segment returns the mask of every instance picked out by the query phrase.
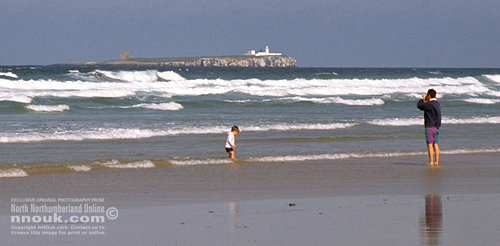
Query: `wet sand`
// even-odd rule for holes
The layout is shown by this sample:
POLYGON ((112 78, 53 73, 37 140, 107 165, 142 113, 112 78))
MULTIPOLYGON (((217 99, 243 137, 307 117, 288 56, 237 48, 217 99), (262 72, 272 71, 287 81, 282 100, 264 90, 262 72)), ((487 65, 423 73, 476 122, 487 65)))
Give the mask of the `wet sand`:
POLYGON ((230 165, 177 166, 145 169, 113 170, 100 170, 78 173, 58 173, 34 175, 28 177, 0 179, 0 245, 7 245, 198 245, 411 245, 493 245, 499 240, 500 220, 500 153, 443 156, 438 169, 427 167, 425 156, 345 160, 321 162, 265 163, 249 163, 230 165), (45 235, 39 236, 11 235, 12 223, 10 223, 12 198, 31 198, 68 198, 104 198, 106 207, 115 207, 119 213, 118 218, 104 222, 104 235, 45 235))

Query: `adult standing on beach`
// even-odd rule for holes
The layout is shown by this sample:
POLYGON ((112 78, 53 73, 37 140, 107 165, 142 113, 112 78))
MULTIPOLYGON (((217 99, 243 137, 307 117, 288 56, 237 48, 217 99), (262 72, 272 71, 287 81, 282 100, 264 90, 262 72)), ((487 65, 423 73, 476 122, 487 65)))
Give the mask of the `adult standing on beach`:
POLYGON ((417 106, 420 110, 424 111, 424 121, 426 137, 429 159, 429 166, 439 166, 439 160, 440 150, 438 144, 439 133, 439 129, 441 125, 441 110, 440 105, 436 98, 436 91, 433 89, 429 89, 427 93, 422 94, 422 99, 418 101, 417 106), (435 163, 434 160, 434 153, 435 155, 435 163))

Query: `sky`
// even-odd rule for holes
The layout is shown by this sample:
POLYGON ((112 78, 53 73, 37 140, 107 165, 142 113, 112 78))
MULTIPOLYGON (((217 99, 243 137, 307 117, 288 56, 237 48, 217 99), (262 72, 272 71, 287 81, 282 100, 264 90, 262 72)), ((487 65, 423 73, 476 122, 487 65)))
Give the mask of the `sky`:
POLYGON ((238 55, 253 49, 259 50, 269 45, 272 52, 281 52, 296 59, 298 67, 477 67, 500 68, 500 1, 496 0, 289 0, 79 0, 0 0, 0 65, 44 65, 69 62, 104 61, 117 58, 119 52, 129 50, 134 57, 172 57, 238 55))

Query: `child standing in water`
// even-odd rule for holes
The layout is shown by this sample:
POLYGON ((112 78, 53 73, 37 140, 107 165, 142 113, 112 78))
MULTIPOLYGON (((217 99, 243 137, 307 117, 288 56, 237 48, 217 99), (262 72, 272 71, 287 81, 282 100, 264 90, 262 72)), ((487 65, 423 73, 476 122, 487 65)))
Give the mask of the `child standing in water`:
POLYGON ((226 151, 228 154, 230 159, 235 160, 235 157, 234 148, 236 148, 235 141, 235 137, 239 132, 239 128, 235 125, 233 126, 232 126, 231 130, 228 134, 225 146, 226 151))

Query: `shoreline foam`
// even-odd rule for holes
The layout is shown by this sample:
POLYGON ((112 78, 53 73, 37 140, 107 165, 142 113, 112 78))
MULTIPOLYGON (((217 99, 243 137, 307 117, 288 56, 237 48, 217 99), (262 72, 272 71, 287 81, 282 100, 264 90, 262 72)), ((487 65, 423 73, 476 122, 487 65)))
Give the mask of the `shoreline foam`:
MULTIPOLYGON (((426 156, 428 152, 422 151, 402 151, 400 152, 370 152, 348 153, 332 153, 309 155, 285 155, 265 156, 241 157, 235 162, 227 158, 218 158, 196 159, 187 157, 179 159, 179 158, 156 160, 117 160, 95 161, 85 161, 78 163, 73 163, 67 164, 66 162, 56 163, 35 163, 17 164, 13 165, 7 164, 0 165, 0 179, 4 177, 23 177, 30 176, 34 174, 45 174, 69 172, 80 172, 101 171, 104 169, 113 169, 117 170, 130 169, 155 169, 163 167, 212 166, 250 165, 266 163, 269 164, 273 163, 281 165, 286 169, 288 165, 302 163, 301 165, 309 165, 313 166, 318 163, 329 162, 333 164, 347 162, 363 162, 367 160, 382 161, 388 158, 413 158, 426 156)), ((500 152, 500 148, 484 148, 482 149, 449 149, 440 151, 443 158, 459 156, 476 155, 484 154, 487 155, 498 155, 500 152)))

